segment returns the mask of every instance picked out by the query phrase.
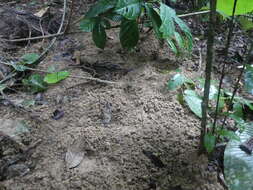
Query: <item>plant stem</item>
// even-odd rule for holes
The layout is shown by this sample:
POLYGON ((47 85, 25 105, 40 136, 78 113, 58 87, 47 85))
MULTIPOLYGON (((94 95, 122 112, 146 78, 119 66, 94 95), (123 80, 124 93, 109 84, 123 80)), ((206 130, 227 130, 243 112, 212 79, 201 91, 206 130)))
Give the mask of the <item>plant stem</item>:
MULTIPOLYGON (((240 82, 243 75, 245 69, 248 64, 249 66, 253 59, 253 41, 251 41, 251 43, 249 51, 247 56, 247 60, 244 62, 243 67, 239 75, 235 85, 234 90, 229 102, 228 112, 232 110, 233 106, 233 101, 238 89, 239 85, 240 82)), ((229 115, 226 115, 223 120, 222 125, 222 130, 224 127, 225 123, 228 116, 229 115)))
POLYGON ((213 48, 214 42, 214 33, 216 21, 216 0, 210 0, 210 6, 211 8, 209 22, 209 29, 208 33, 207 50, 206 65, 205 74, 205 80, 204 95, 202 103, 202 111, 201 130, 200 141, 199 150, 199 154, 201 154, 205 152, 204 142, 204 138, 206 133, 207 115, 207 111, 209 98, 210 85, 211 81, 212 65, 214 54, 213 48))
POLYGON ((235 13, 237 2, 237 0, 234 0, 233 10, 232 14, 232 18, 230 22, 229 32, 225 49, 225 60, 223 64, 221 76, 219 83, 218 93, 216 105, 214 120, 213 124, 212 133, 213 134, 215 134, 216 125, 218 113, 219 103, 221 91, 223 81, 225 74, 226 67, 226 63, 228 55, 228 52, 232 36, 234 27, 234 19, 235 13))

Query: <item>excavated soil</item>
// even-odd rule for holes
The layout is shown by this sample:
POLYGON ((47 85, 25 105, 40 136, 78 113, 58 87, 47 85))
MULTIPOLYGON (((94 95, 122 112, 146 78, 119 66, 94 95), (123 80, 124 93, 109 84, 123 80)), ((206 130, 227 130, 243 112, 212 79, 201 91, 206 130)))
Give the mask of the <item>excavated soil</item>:
MULTIPOLYGON (((0 105, 0 118, 13 120, 20 118, 27 121, 29 131, 22 137, 28 145, 40 140, 39 144, 33 148, 32 153, 25 161, 19 161, 29 167, 29 172, 22 176, 8 177, 2 181, 0 189, 17 190, 58 190, 75 190, 79 189, 88 190, 146 190, 150 189, 165 190, 223 190, 217 179, 217 172, 208 169, 208 159, 204 156, 197 156, 200 131, 200 120, 185 107, 178 103, 176 93, 167 90, 166 83, 175 72, 160 72, 171 70, 180 67, 186 75, 193 77, 199 76, 199 72, 186 72, 187 65, 194 65, 195 63, 187 58, 179 60, 168 54, 169 49, 164 49, 159 59, 153 59, 152 52, 157 49, 157 45, 149 40, 143 42, 140 51, 130 52, 125 52, 120 48, 116 31, 109 33, 110 39, 105 51, 97 49, 92 42, 90 35, 86 34, 76 35, 75 38, 65 37, 58 41, 53 52, 39 65, 39 69, 45 70, 51 65, 69 70, 74 77, 70 77, 58 84, 52 85, 43 95, 43 104, 33 106, 28 114, 8 106, 0 105), (104 72, 102 78, 119 83, 111 85, 82 79, 77 76, 91 77, 89 73, 80 68, 70 66, 75 64, 71 59, 62 56, 71 42, 79 42, 81 61, 85 60, 90 63, 109 63, 118 64, 128 70, 124 74, 118 73, 112 75, 108 72, 104 72), (54 120, 52 116, 55 110, 59 110, 65 114, 59 120, 54 120), (71 152, 80 163, 73 166, 67 155, 71 152)), ((28 93, 21 92, 9 95, 10 99, 15 100, 34 99, 36 95, 32 95, 28 93)))

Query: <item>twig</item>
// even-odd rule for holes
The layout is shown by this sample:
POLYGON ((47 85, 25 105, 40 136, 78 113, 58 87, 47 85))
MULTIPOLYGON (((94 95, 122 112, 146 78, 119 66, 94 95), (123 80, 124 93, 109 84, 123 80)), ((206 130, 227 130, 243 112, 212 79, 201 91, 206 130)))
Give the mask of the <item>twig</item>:
POLYGON ((190 13, 179 15, 177 16, 180 18, 188 17, 191 16, 205 14, 210 13, 210 10, 205 10, 207 11, 203 11, 190 13))
POLYGON ((70 11, 66 26, 64 32, 65 34, 69 29, 69 28, 72 16, 74 7, 74 4, 75 0, 72 0, 71 2, 70 11))
MULTIPOLYGON (((112 85, 121 85, 121 83, 117 82, 110 81, 106 80, 104 80, 97 78, 91 77, 77 76, 69 75, 68 77, 72 78, 76 78, 88 80, 94 81, 107 84, 112 85)), ((44 73, 50 73, 48 74, 53 73, 48 71, 37 69, 31 68, 27 68, 27 70, 36 71, 44 73)))
MULTIPOLYGON (((37 59, 31 64, 37 64, 43 60, 43 58, 44 60, 47 54, 54 44, 57 38, 58 37, 54 37, 53 39, 45 51, 40 55, 38 59, 37 59)), ((59 28, 57 34, 60 34, 63 27, 66 14, 67 4, 67 0, 64 0, 64 11, 62 17, 61 23, 59 28)))
POLYGON ((78 76, 70 76, 72 75, 68 76, 72 78, 77 78, 82 79, 94 81, 107 84, 112 85, 121 85, 121 83, 111 81, 99 79, 99 78, 88 77, 78 76))

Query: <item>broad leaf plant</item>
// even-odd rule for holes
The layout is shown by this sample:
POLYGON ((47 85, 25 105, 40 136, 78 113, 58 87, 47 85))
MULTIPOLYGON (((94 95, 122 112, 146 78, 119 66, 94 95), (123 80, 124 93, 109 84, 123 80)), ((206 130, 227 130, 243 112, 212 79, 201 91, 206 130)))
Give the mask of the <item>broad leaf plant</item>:
POLYGON ((160 0, 100 0, 93 6, 92 6, 80 23, 81 30, 88 32, 92 32, 93 41, 98 48, 105 49, 107 39, 106 30, 108 29, 120 27, 119 36, 122 47, 126 49, 131 49, 136 46, 140 38, 140 27, 148 27, 146 31, 150 31, 152 29, 157 39, 161 41, 165 41, 172 50, 176 53, 183 49, 192 50, 192 36, 190 30, 183 20, 180 19, 176 14, 175 10, 165 4, 160 0))

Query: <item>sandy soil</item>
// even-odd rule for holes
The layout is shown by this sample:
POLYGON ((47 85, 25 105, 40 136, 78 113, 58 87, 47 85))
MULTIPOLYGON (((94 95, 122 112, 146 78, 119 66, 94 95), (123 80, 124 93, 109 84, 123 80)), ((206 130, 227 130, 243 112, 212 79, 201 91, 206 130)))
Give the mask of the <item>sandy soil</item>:
MULTIPOLYGON (((104 72, 102 78, 120 83, 120 85, 109 85, 70 77, 58 84, 51 86, 43 95, 44 104, 33 106, 30 114, 39 116, 40 122, 34 122, 27 113, 19 112, 8 106, 0 105, 0 118, 13 120, 19 118, 29 121, 29 132, 22 137, 27 146, 39 140, 42 140, 32 151, 29 157, 19 162, 26 165, 29 169, 25 176, 9 177, 1 182, 0 189, 21 190, 77 189, 92 190, 146 190, 150 189, 165 190, 223 190, 217 179, 217 173, 208 169, 208 159, 204 156, 197 157, 200 129, 200 120, 193 115, 187 108, 180 105, 176 99, 176 93, 166 90, 166 82, 175 72, 160 72, 166 68, 173 69, 178 67, 187 68, 188 59, 177 60, 168 55, 168 49, 164 49, 159 59, 154 60, 153 52, 157 50, 157 45, 152 43, 148 40, 139 51, 129 53, 122 51, 119 45, 116 32, 111 32, 109 42, 104 51, 97 49, 92 42, 90 35, 80 35, 73 38, 65 38, 58 42, 55 49, 38 68, 46 70, 51 64, 63 69, 67 67, 72 76, 91 76, 80 68, 68 68, 75 63, 68 58, 61 56, 64 52, 69 51, 69 46, 73 42, 72 46, 78 46, 82 55, 81 61, 86 61, 90 63, 114 63, 128 69, 127 74, 104 72), (52 119, 53 112, 57 109, 63 111, 65 115, 58 120, 52 119), (72 165, 77 166, 71 169, 72 165)), ((13 100, 28 99, 34 99, 36 95, 21 93, 9 95, 13 100)), ((197 76, 196 72, 187 72, 191 76, 197 76)))

